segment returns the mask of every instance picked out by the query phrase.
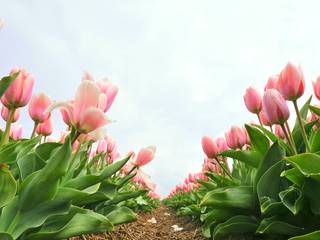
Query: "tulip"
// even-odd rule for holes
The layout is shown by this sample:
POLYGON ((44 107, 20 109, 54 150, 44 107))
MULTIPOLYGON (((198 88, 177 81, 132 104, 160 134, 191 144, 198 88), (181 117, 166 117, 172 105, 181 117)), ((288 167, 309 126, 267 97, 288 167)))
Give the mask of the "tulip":
POLYGON ((303 72, 300 66, 298 66, 298 67, 293 64, 289 62, 286 66, 281 72, 279 76, 278 85, 278 89, 279 91, 286 100, 288 100, 292 101, 296 100, 303 95, 305 88, 305 84, 303 72))
POLYGON ((268 121, 273 124, 284 124, 288 119, 290 115, 289 109, 286 102, 279 92, 277 90, 273 89, 267 89, 264 94, 262 103, 264 112, 268 121))
POLYGON ((99 141, 98 144, 96 152, 99 153, 105 153, 107 150, 107 141, 104 139, 103 139, 99 141))
POLYGON ((261 121, 261 123, 265 126, 272 126, 272 124, 268 119, 264 111, 263 110, 259 113, 259 117, 261 121))
POLYGON ((146 148, 142 148, 139 152, 135 161, 134 164, 136 167, 140 167, 145 165, 151 161, 154 158, 156 150, 154 145, 146 148))
POLYGON ((275 136, 276 134, 279 138, 284 139, 285 138, 285 134, 281 126, 280 125, 276 125, 275 128, 275 136))
POLYGON ((319 101, 320 99, 320 75, 314 83, 313 81, 313 87, 315 95, 318 99, 319 101))
POLYGON ((218 148, 218 152, 220 153, 225 151, 229 149, 225 139, 222 137, 220 137, 215 140, 217 141, 215 141, 218 148))
POLYGON ((99 81, 97 81, 97 84, 101 92, 106 95, 106 102, 104 110, 104 112, 108 111, 108 110, 111 106, 118 92, 118 87, 113 84, 107 79, 103 79, 99 81))
MULTIPOLYGON (((9 115, 10 111, 7 107, 3 106, 2 105, 1 111, 1 115, 3 119, 3 120, 8 121, 9 119, 9 115)), ((13 118, 11 122, 13 123, 17 121, 19 119, 20 115, 20 109, 16 109, 14 112, 14 114, 13 118)))
POLYGON ((23 129, 21 124, 20 124, 15 123, 11 125, 10 132, 9 134, 12 139, 14 140, 18 140, 22 138, 22 133, 23 129))
POLYGON ((207 156, 207 157, 211 159, 215 158, 218 153, 218 148, 216 142, 214 141, 209 137, 208 136, 204 136, 202 139, 202 148, 204 152, 207 156))
POLYGON ((274 76, 270 76, 266 85, 265 86, 264 90, 271 89, 277 89, 278 87, 278 85, 279 75, 272 75, 274 76))
POLYGON ((34 78, 30 73, 23 69, 15 68, 11 71, 11 75, 19 72, 19 74, 16 78, 10 85, 1 98, 1 102, 8 108, 11 110, 11 109, 15 109, 27 105, 31 97, 33 85, 34 83, 34 78))
MULTIPOLYGON (((61 107, 60 111, 62 118, 66 125, 70 126, 72 125, 71 120, 69 113, 66 109, 62 108, 61 107)), ((69 103, 72 107, 73 102, 71 101, 69 103)))
POLYGON ((258 114, 261 110, 262 105, 261 100, 262 102, 261 96, 257 90, 252 87, 248 87, 250 88, 247 88, 246 92, 243 98, 246 106, 249 111, 255 114, 258 114))
POLYGON ((38 135, 42 135, 46 137, 52 134, 53 130, 52 120, 53 119, 49 118, 47 119, 42 123, 38 124, 36 128, 36 132, 38 135))
POLYGON ((87 71, 84 71, 82 78, 82 81, 87 81, 85 80, 93 81, 93 77, 91 73, 87 71))
POLYGON ((225 138, 228 146, 229 147, 232 149, 240 149, 248 142, 246 130, 245 132, 244 129, 237 126, 233 126, 230 131, 225 134, 225 138))

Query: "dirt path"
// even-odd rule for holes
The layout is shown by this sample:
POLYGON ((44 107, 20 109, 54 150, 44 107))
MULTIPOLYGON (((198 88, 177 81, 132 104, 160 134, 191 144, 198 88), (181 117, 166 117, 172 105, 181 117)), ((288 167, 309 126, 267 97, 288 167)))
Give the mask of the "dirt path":
MULTIPOLYGON (((88 235, 81 239, 92 240, 106 240, 104 239, 113 240, 205 240, 202 236, 200 227, 196 222, 192 222, 190 218, 183 217, 179 217, 175 215, 174 211, 163 205, 161 205, 150 213, 143 213, 139 216, 137 221, 135 222, 118 226, 114 232, 108 234, 94 235, 88 235), (173 225, 177 225, 176 229, 175 231, 173 225), (154 224, 152 221, 154 217, 154 224)), ((74 238, 71 240, 79 240, 82 238, 74 238)))

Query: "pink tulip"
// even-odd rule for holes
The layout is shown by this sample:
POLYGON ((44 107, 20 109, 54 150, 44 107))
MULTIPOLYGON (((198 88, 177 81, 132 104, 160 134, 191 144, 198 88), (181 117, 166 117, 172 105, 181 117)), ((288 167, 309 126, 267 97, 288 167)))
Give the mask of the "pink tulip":
POLYGON ((154 191, 150 191, 148 194, 148 197, 152 199, 160 199, 160 196, 156 193, 154 191))
POLYGON ((270 120, 267 119, 267 117, 264 111, 263 110, 259 113, 259 117, 261 121, 261 123, 265 126, 272 126, 272 123, 268 121, 270 120))
POLYGON ((1 102, 8 108, 10 109, 22 107, 28 104, 29 101, 31 97, 33 85, 34 83, 34 78, 30 73, 23 69, 15 68, 11 71, 11 75, 15 73, 20 72, 17 78, 14 80, 1 98, 1 102))
POLYGON ((91 73, 87 71, 84 71, 82 78, 83 82, 84 81, 86 80, 93 81, 93 77, 91 73))
POLYGON ((320 99, 320 75, 314 83, 313 81, 313 87, 315 95, 319 101, 320 99))
MULTIPOLYGON (((1 111, 1 115, 3 119, 3 120, 8 121, 9 115, 9 109, 7 107, 3 106, 2 105, 1 111)), ((12 122, 16 122, 19 119, 20 115, 20 109, 16 109, 14 115, 13 120, 12 118, 12 122)))
POLYGON ((220 137, 215 140, 215 141, 218 148, 218 152, 220 153, 225 151, 228 150, 228 146, 225 139, 222 137, 220 137))
POLYGON ((233 126, 230 131, 225 134, 225 138, 228 146, 232 149, 240 149, 248 142, 246 130, 245 132, 243 128, 237 126, 233 126))
POLYGON ((53 127, 52 120, 51 118, 47 118, 43 123, 38 124, 38 125, 36 129, 37 134, 40 135, 47 136, 51 135, 53 131, 53 127))
POLYGON ((98 144, 96 152, 99 153, 105 153, 107 150, 107 141, 104 139, 103 139, 99 141, 98 144))
POLYGON ((274 76, 270 76, 266 85, 265 86, 264 90, 271 89, 277 89, 278 87, 278 85, 279 75, 272 75, 274 76))
POLYGON ((49 97, 45 94, 44 93, 40 93, 40 94, 33 95, 32 97, 28 108, 30 117, 37 123, 42 123, 47 119, 49 118, 50 114, 51 113, 45 113, 45 112, 51 103, 51 101, 49 97))
POLYGON ((107 79, 103 79, 99 81, 97 81, 97 84, 100 89, 100 91, 106 95, 106 106, 105 104, 104 112, 108 111, 108 110, 111 106, 118 92, 118 87, 114 85, 107 79))
POLYGON ((262 105, 261 100, 262 102, 261 96, 257 90, 251 87, 250 87, 248 88, 247 88, 246 92, 243 98, 246 106, 249 111, 256 114, 260 112, 261 110, 262 105))
POLYGON ((149 146, 151 147, 143 148, 140 150, 134 163, 135 166, 140 167, 145 165, 151 161, 154 157, 155 155, 155 151, 156 151, 154 146, 149 146))
POLYGON ((22 133, 23 129, 21 124, 19 124, 15 123, 11 125, 10 130, 9 136, 14 140, 18 140, 22 138, 22 133))
POLYGON ((305 88, 305 84, 303 72, 301 67, 299 65, 298 67, 293 64, 289 62, 286 66, 281 72, 279 78, 278 85, 278 89, 279 91, 286 100, 288 100, 292 101, 297 99, 303 95, 305 88))
POLYGON ((218 153, 218 148, 216 142, 211 139, 210 137, 206 136, 205 135, 202 139, 202 148, 204 152, 207 156, 207 157, 212 159, 215 158, 218 153))
MULTIPOLYGON (((70 126, 72 125, 71 120, 69 113, 65 108, 61 108, 60 110, 61 116, 62 114, 62 118, 66 125, 70 126)), ((73 105, 73 101, 70 101, 69 103, 72 107, 73 105)))
POLYGON ((285 135, 281 126, 280 125, 276 125, 275 128, 275 135, 282 139, 286 138, 285 137, 285 135))
POLYGON ((263 109, 269 122, 273 124, 282 124, 286 121, 287 121, 290 115, 289 109, 285 100, 277 90, 273 89, 267 89, 264 94, 262 103, 263 105, 263 109))

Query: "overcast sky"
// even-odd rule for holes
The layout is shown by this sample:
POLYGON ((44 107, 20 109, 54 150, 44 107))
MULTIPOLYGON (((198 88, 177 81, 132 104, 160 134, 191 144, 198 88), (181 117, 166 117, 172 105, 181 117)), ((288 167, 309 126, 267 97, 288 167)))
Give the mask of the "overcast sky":
MULTIPOLYGON (((156 160, 144 169, 158 185, 158 192, 163 196, 190 172, 200 171, 203 158, 200 142, 202 136, 206 134, 215 137, 221 136, 231 125, 245 123, 255 118, 245 110, 242 97, 247 86, 252 85, 262 89, 269 75, 278 73, 289 60, 299 63, 303 66, 306 77, 308 93, 311 93, 311 83, 320 73, 320 26, 319 1, 297 1, 291 0, 255 1, 171 0, 103 1, 57 0, 53 1, 33 0, 8 1, 0 0, 0 16, 5 22, 5 26, 0 32, 0 74, 5 75, 14 66, 24 67, 36 76, 35 92, 44 91, 56 100, 71 99, 85 69, 89 71, 97 78, 108 77, 121 89, 107 116, 118 122, 108 126, 108 132, 117 140, 122 154, 154 143, 158 148, 156 160)), ((54 116, 56 129, 55 135, 65 128, 57 112, 54 116)), ((32 122, 25 116, 21 121, 29 134, 32 122)))

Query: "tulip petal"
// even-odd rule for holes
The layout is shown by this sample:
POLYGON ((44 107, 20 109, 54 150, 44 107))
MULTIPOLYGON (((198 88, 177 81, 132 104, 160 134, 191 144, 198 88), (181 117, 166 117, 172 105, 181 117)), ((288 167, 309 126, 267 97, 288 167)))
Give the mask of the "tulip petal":
POLYGON ((89 107, 83 112, 81 116, 80 121, 77 127, 78 127, 80 131, 84 133, 88 133, 93 131, 101 127, 110 122, 102 110, 96 107, 89 107))

